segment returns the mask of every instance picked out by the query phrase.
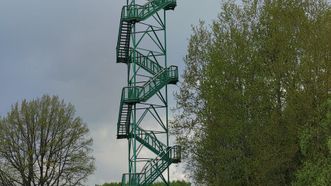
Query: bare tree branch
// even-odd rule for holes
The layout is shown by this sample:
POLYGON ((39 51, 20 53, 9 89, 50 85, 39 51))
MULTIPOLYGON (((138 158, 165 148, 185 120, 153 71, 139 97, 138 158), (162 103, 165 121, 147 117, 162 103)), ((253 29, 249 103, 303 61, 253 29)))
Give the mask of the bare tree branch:
POLYGON ((6 117, 0 119, 0 185, 12 186, 19 185, 24 185, 28 186, 35 185, 82 185, 86 180, 88 176, 94 172, 94 159, 91 155, 91 151, 92 139, 87 137, 89 130, 80 118, 75 116, 75 110, 72 104, 66 104, 57 97, 43 96, 42 98, 30 101, 23 100, 21 104, 16 103, 6 117))

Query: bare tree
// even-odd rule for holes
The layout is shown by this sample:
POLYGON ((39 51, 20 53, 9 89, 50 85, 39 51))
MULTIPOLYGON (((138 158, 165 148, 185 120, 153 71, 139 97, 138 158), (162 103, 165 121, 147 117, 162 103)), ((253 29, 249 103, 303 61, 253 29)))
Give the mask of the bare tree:
POLYGON ((95 171, 94 159, 91 155, 92 149, 91 150, 92 139, 88 137, 89 130, 80 118, 75 116, 75 110, 73 105, 65 103, 55 96, 51 97, 46 95, 39 99, 28 101, 24 100, 20 103, 16 103, 6 117, 0 119, 0 185, 12 186, 19 185, 30 186, 35 185, 42 186, 83 185, 89 175, 95 171))

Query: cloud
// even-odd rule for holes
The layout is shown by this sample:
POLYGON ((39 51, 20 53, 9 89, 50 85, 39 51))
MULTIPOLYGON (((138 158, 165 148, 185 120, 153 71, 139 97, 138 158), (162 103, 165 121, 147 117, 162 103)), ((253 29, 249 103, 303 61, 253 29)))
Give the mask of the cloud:
POLYGON ((115 181, 119 181, 121 179, 121 175, 127 170, 127 144, 125 140, 116 140, 116 134, 115 127, 106 123, 104 124, 98 124, 98 126, 103 126, 91 132, 94 140, 94 155, 96 159, 96 165, 97 169, 95 174, 91 177, 90 182, 90 186, 93 182, 93 184, 101 184, 105 182, 115 181))
MULTIPOLYGON (((3 115, 10 110, 10 105, 25 98, 30 99, 46 94, 56 95, 75 105, 78 114, 87 123, 94 141, 94 155, 96 159, 97 170, 95 174, 90 177, 89 184, 121 180, 121 174, 127 171, 127 140, 116 140, 115 132, 120 99, 121 89, 126 84, 126 65, 115 63, 115 52, 121 8, 125 1, 111 0, 100 0, 96 1, 90 0, 58 0, 54 1, 34 0, 25 1, 17 0, 0 0, 0 7, 0 107, 0 115, 3 115)), ((199 18, 210 19, 216 17, 219 0, 212 0, 201 3, 197 0, 183 1, 178 0, 178 5, 175 11, 168 11, 168 42, 169 64, 178 65, 183 71, 183 59, 191 29, 191 24, 196 24, 199 18)), ((171 167, 171 177, 180 179, 184 177, 182 168, 171 167)), ((170 92, 170 107, 174 106, 175 102, 170 92)), ((176 86, 171 86, 170 91, 176 91, 176 86)))

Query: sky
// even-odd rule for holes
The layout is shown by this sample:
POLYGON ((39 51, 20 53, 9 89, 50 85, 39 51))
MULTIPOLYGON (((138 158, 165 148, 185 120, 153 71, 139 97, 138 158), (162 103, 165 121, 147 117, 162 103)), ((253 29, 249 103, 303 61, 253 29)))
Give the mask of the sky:
MULTIPOLYGON (((127 172, 127 140, 116 140, 116 126, 121 90, 126 83, 126 66, 122 64, 117 64, 115 60, 115 52, 121 8, 126 2, 125 0, 55 0, 51 1, 39 0, 0 0, 0 116, 4 116, 11 108, 11 105, 23 99, 31 100, 45 94, 56 95, 75 106, 76 110, 76 115, 82 118, 90 130, 90 134, 94 141, 93 148, 93 155, 96 159, 96 169, 95 174, 89 177, 87 185, 101 184, 105 182, 120 181, 122 173, 127 172)), ((181 74, 184 69, 183 57, 185 56, 192 25, 197 25, 200 19, 209 23, 216 18, 220 7, 221 0, 178 0, 175 11, 169 11, 167 15, 168 59, 168 64, 178 65, 181 74)), ((183 170, 182 166, 171 166, 171 179, 186 179, 187 175, 183 170)), ((178 86, 174 86, 169 94, 170 108, 175 107, 175 101, 172 95, 178 90, 178 86)))

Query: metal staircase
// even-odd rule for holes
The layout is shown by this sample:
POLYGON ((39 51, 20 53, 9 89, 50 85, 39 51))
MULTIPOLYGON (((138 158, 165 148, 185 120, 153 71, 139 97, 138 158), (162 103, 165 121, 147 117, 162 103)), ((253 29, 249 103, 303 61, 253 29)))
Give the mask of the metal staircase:
POLYGON ((120 24, 119 32, 116 50, 117 59, 117 63, 127 63, 129 59, 129 50, 131 33, 132 27, 132 23, 128 21, 123 20, 124 8, 122 10, 122 14, 120 24))
POLYGON ((136 86, 124 87, 122 90, 122 98, 124 103, 136 103, 146 101, 155 94, 166 85, 169 84, 176 84, 178 81, 178 70, 177 66, 170 66, 170 67, 162 69, 161 71, 148 81, 143 85, 145 86, 136 86))
POLYGON ((137 127, 137 132, 136 138, 140 143, 144 145, 153 152, 157 155, 160 156, 164 154, 167 149, 167 146, 163 143, 157 139, 156 135, 152 132, 148 132, 139 127, 137 127))
POLYGON ((129 51, 130 38, 131 34, 132 24, 136 22, 142 21, 148 18, 154 14, 158 11, 162 9, 169 10, 173 10, 176 6, 176 0, 154 0, 150 1, 144 5, 131 5, 123 6, 121 14, 120 26, 118 39, 117 46, 117 62, 120 63, 128 63, 129 51))
POLYGON ((134 105, 127 103, 125 103, 121 101, 119 117, 119 120, 117 126, 117 138, 120 139, 128 138, 130 127, 129 129, 130 122, 130 118, 132 111, 132 106, 134 105))
POLYGON ((173 163, 179 163, 181 158, 180 154, 181 150, 180 146, 174 146, 172 147, 167 149, 165 153, 158 157, 153 160, 149 161, 142 170, 138 180, 139 180, 140 185, 149 185, 155 181, 159 176, 165 170, 173 163))
POLYGON ((160 156, 159 156, 154 159, 149 160, 146 164, 142 169, 141 173, 131 174, 123 174, 122 179, 122 186, 126 186, 131 185, 134 183, 139 185, 146 186, 152 184, 159 176, 165 170, 173 163, 179 163, 181 158, 181 150, 180 146, 172 146, 174 147, 169 147, 165 152, 165 153, 160 156))
POLYGON ((178 70, 177 66, 171 66, 165 69, 164 68, 143 86, 136 86, 124 87, 122 90, 122 94, 121 98, 119 115, 117 127, 117 139, 121 139, 129 137, 130 119, 133 104, 148 100, 148 99, 154 95, 167 84, 176 84, 178 81, 178 70))
POLYGON ((137 51, 136 52, 135 56, 133 56, 133 49, 130 49, 131 53, 132 54, 130 58, 130 62, 131 62, 135 61, 138 65, 148 72, 153 75, 155 75, 163 69, 158 63, 151 59, 154 56, 146 56, 141 53, 137 51))
POLYGON ((137 65, 153 76, 141 86, 134 86, 135 84, 129 83, 129 86, 122 89, 118 121, 117 124, 117 138, 122 139, 135 140, 155 154, 157 158, 148 160, 140 173, 133 172, 129 166, 130 173, 122 175, 122 185, 148 185, 154 182, 173 163, 179 163, 181 159, 181 148, 178 146, 169 147, 158 139, 157 135, 152 131, 147 131, 143 129, 135 123, 135 116, 133 120, 133 114, 135 114, 136 104, 148 102, 147 101, 162 90, 167 84, 176 84, 178 81, 178 70, 177 66, 162 67, 158 62, 152 51, 146 54, 141 53, 134 47, 130 47, 130 43, 131 37, 134 33, 135 24, 154 16, 161 10, 173 10, 176 6, 176 0, 151 0, 143 5, 138 5, 134 3, 130 3, 122 8, 118 40, 116 49, 117 63, 125 63, 129 66, 131 64, 137 65))

